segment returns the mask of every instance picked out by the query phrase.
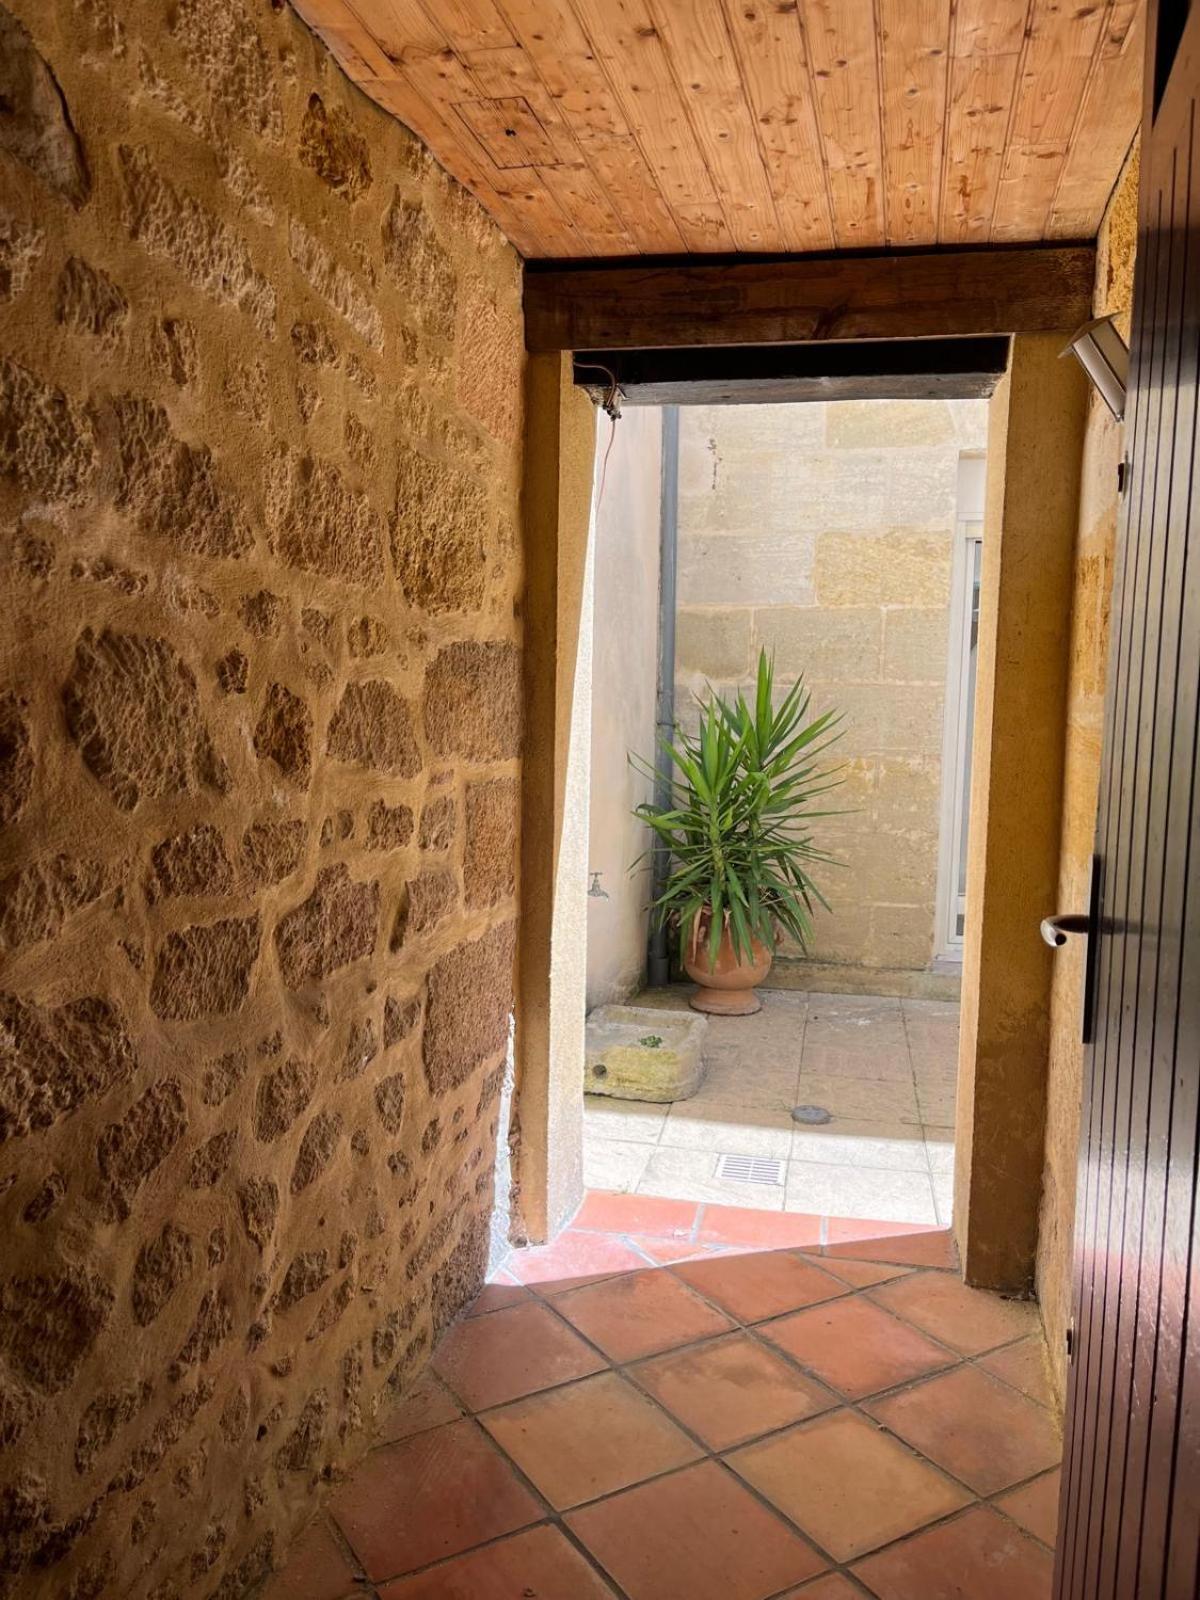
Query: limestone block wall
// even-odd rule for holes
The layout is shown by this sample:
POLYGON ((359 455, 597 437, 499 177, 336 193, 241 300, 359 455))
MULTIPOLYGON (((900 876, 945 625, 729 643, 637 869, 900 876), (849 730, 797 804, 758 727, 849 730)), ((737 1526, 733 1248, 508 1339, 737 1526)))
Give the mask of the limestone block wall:
POLYGON ((231 1600, 253 1588, 312 1509, 314 1494, 362 1451, 388 1401, 406 1387, 482 1272, 512 991, 520 721, 520 265, 493 227, 404 130, 354 91, 290 10, 269 0, 21 0, 0 14, 0 1262, 0 1594, 28 1600, 231 1600))
POLYGON ((832 913, 818 910, 811 958, 852 967, 918 969, 928 966, 933 952, 951 570, 960 455, 982 453, 986 442, 986 401, 866 401, 683 409, 681 416, 679 600, 676 670, 677 712, 686 726, 707 681, 724 690, 749 683, 761 645, 773 650, 781 689, 804 676, 817 711, 836 707, 845 719, 836 759, 845 765, 845 783, 830 802, 847 814, 823 819, 813 832, 841 864, 820 873, 832 913))
MULTIPOLYGON (((1075 553, 1074 599, 1070 627, 1070 681, 1064 759, 1064 787, 1057 910, 1087 910, 1102 748, 1110 617, 1119 510, 1116 486, 1124 432, 1094 391, 1089 400, 1080 485, 1080 511, 1075 553)), ((1066 1377, 1065 1334, 1071 1311, 1077 1149, 1084 1078, 1084 1052, 1080 1037, 1085 969, 1082 941, 1072 941, 1054 956, 1044 1164, 1037 1264, 1037 1286, 1054 1376, 1061 1395, 1066 1377)), ((1135 144, 1112 195, 1097 241, 1095 315, 1114 314, 1125 338, 1129 340, 1137 230, 1138 148, 1135 144)))

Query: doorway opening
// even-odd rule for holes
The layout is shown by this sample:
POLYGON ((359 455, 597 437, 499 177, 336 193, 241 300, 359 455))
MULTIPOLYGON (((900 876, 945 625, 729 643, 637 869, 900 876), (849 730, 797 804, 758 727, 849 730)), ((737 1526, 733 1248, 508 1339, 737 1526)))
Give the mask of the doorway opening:
POLYGON ((747 1207, 850 1223, 946 1227, 951 1222, 958 1025, 987 404, 981 397, 628 407, 618 424, 599 427, 593 537, 595 559, 587 983, 589 1049, 583 1126, 586 1187, 713 1207, 747 1207), (811 939, 780 941, 755 1015, 703 1018, 697 1083, 663 1082, 662 1053, 672 1054, 692 1012, 674 935, 667 982, 646 983, 652 877, 649 828, 633 814, 655 787, 629 756, 654 761, 657 727, 694 735, 704 699, 750 694, 761 652, 774 662, 776 703, 802 680, 815 714, 835 712, 840 736, 822 759, 840 781, 802 824, 830 862, 816 865, 811 939), (648 1051, 644 1094, 605 1063, 613 1039, 648 1051))

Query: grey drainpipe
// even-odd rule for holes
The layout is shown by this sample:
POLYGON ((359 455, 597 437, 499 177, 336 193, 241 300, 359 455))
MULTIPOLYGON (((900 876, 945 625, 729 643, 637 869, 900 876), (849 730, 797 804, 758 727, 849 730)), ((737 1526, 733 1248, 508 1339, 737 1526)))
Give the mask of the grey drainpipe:
MULTIPOLYGON (((678 407, 663 407, 660 518, 660 588, 658 626, 658 662, 656 708, 656 732, 660 739, 673 736, 677 586, 679 426, 678 407)), ((652 927, 649 940, 648 981, 653 988, 668 984, 670 976, 668 929, 652 927)), ((666 847, 656 843, 652 857, 652 901, 659 897, 669 872, 669 853, 666 847)), ((655 802, 663 806, 670 801, 670 766, 656 749, 655 802)))

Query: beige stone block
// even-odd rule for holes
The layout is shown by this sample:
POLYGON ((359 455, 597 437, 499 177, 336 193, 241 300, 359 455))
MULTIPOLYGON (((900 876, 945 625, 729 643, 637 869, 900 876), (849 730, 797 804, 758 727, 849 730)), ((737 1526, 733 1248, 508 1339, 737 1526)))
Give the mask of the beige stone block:
POLYGON ((717 456, 714 429, 706 419, 712 408, 684 407, 680 414, 679 443, 679 493, 681 500, 698 499, 712 492, 716 485, 717 456))
MULTIPOLYGON (((870 906, 851 892, 843 874, 831 868, 822 869, 819 881, 829 905, 829 910, 817 905, 813 915, 814 935, 810 947, 803 953, 815 960, 842 963, 860 963, 870 938, 870 906)), ((792 953, 781 946, 780 954, 792 953)))
POLYGON ((675 722, 680 731, 694 737, 698 733, 700 710, 713 693, 732 703, 740 692, 752 700, 753 693, 752 686, 748 679, 733 681, 709 678, 699 673, 677 674, 675 685, 675 722))
POLYGON ((696 673, 706 678, 736 681, 748 677, 752 670, 750 609, 696 610, 680 608, 676 620, 676 672, 696 673))
POLYGON ((949 597, 952 545, 947 535, 891 531, 859 535, 831 531, 818 535, 815 546, 814 581, 817 603, 823 606, 911 605, 946 606, 949 597))
POLYGON ((784 406, 685 407, 680 417, 680 497, 685 501, 721 492, 728 486, 737 495, 765 471, 786 471, 787 458, 824 447, 825 438, 824 404, 784 406))
POLYGON ((860 884, 863 898, 874 904, 882 903, 914 905, 933 900, 936 886, 937 852, 937 834, 877 829, 856 843, 852 865, 848 870, 860 884))
POLYGON ((839 759, 879 754, 933 755, 941 752, 944 694, 934 686, 828 684, 813 684, 813 712, 834 709, 842 713, 841 736, 836 747, 839 759))
POLYGON ((886 463, 881 453, 864 452, 850 460, 844 451, 764 447, 730 458, 723 456, 718 438, 716 463, 709 463, 707 480, 699 470, 690 470, 686 483, 681 482, 679 511, 681 534, 813 533, 827 529, 852 530, 900 522, 925 523, 935 514, 947 526, 953 509, 939 485, 943 477, 917 473, 898 451, 886 463))
POLYGON ((872 907, 870 936, 867 948, 867 957, 870 964, 885 967, 918 969, 928 966, 933 954, 934 910, 931 902, 924 905, 905 906, 879 905, 872 907))
POLYGON ((959 444, 966 450, 983 452, 987 449, 987 434, 988 404, 986 400, 959 400, 948 403, 959 444))
POLYGON ((904 527, 943 531, 948 538, 956 520, 958 499, 958 463, 961 452, 956 448, 918 448, 880 453, 879 459, 885 474, 883 505, 878 524, 895 528, 904 527))
POLYGON ((936 834, 940 825, 942 767, 938 756, 905 758, 892 756, 879 759, 875 798, 875 818, 884 827, 914 829, 936 834))
POLYGON ((819 449, 824 445, 826 436, 826 415, 830 408, 826 402, 789 405, 772 404, 714 408, 719 447, 727 447, 734 440, 750 443, 757 449, 789 452, 819 449))
POLYGON ((827 406, 826 439, 831 446, 881 448, 906 448, 949 444, 955 441, 956 431, 948 402, 924 400, 863 400, 832 403, 827 406))
POLYGON ((933 683, 944 685, 947 678, 949 613, 945 606, 933 608, 922 607, 890 609, 884 613, 883 632, 883 676, 888 682, 933 683))
POLYGON ((878 778, 878 764, 874 758, 845 757, 835 743, 824 762, 836 786, 816 798, 809 826, 815 842, 822 848, 830 848, 840 835, 851 835, 873 826, 878 778))
MULTIPOLYGON (((679 550, 679 601, 680 605, 761 606, 777 604, 812 604, 814 536, 797 528, 785 527, 777 531, 694 533, 681 536, 679 550)), ((770 526, 757 518, 758 528, 770 526)))
MULTIPOLYGON (((704 680, 698 675, 678 675, 675 682, 674 714, 676 727, 682 735, 694 736, 698 729, 699 699, 707 693, 704 680)), ((724 686, 714 685, 719 691, 724 686)))
POLYGON ((774 654, 777 676, 793 680, 802 675, 806 680, 871 682, 879 676, 882 634, 882 613, 876 608, 839 608, 827 610, 819 607, 779 606, 759 609, 753 614, 757 641, 774 654))

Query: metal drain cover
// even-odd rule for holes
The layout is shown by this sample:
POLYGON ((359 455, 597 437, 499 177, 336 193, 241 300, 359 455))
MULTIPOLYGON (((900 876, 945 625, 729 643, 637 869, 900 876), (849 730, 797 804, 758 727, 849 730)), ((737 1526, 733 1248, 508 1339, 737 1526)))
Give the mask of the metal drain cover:
POLYGON ((783 1162, 778 1159, 729 1154, 724 1154, 718 1159, 717 1176, 732 1181, 762 1185, 780 1185, 783 1181, 783 1162))
POLYGON ((816 1105, 808 1104, 794 1107, 791 1112, 792 1119, 798 1123, 808 1125, 825 1125, 832 1121, 832 1114, 824 1108, 816 1105))

